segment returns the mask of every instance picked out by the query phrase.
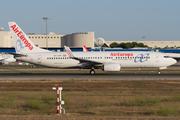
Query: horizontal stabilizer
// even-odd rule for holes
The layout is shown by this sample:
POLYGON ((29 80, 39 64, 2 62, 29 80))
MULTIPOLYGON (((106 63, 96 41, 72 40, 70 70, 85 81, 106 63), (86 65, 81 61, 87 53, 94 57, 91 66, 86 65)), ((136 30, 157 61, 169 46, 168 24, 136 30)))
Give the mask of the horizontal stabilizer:
POLYGON ((4 58, 2 59, 0 59, 0 62, 4 61, 6 59, 4 58))
POLYGON ((13 57, 27 57, 27 55, 23 54, 13 53, 9 53, 8 51, 8 54, 11 54, 15 56, 13 57))

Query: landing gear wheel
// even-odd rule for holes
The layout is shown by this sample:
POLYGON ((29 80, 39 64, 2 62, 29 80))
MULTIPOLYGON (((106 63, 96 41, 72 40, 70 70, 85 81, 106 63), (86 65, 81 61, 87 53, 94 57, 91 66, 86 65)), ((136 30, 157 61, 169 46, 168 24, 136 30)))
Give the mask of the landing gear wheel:
POLYGON ((162 74, 160 73, 162 72, 158 71, 158 75, 162 74))
POLYGON ((95 74, 95 72, 93 68, 91 71, 90 69, 90 74, 93 75, 95 74))

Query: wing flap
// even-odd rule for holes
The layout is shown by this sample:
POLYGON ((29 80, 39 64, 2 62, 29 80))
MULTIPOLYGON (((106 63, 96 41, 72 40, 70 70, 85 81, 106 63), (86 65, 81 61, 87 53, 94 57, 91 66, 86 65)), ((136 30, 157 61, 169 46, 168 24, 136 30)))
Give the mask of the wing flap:
POLYGON ((82 66, 95 66, 99 64, 103 64, 104 63, 96 61, 85 59, 79 58, 74 56, 72 52, 69 47, 65 46, 64 45, 66 52, 70 58, 74 59, 79 61, 82 66))

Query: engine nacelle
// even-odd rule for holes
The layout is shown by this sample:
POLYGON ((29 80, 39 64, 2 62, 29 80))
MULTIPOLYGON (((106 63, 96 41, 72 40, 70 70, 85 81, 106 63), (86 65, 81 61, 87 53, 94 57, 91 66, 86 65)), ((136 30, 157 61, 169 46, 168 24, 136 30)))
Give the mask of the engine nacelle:
POLYGON ((104 64, 104 65, 102 69, 104 71, 120 71, 121 67, 121 65, 117 63, 108 63, 104 64))

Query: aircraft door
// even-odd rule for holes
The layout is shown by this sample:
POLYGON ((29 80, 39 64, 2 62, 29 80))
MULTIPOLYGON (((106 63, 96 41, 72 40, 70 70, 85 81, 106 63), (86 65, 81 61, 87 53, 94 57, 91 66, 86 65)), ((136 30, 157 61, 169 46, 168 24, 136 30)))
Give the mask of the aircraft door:
POLYGON ((159 62, 159 55, 157 53, 155 60, 156 58, 156 62, 159 62))
POLYGON ((37 58, 38 63, 41 63, 42 61, 42 56, 40 55, 38 55, 37 58))

